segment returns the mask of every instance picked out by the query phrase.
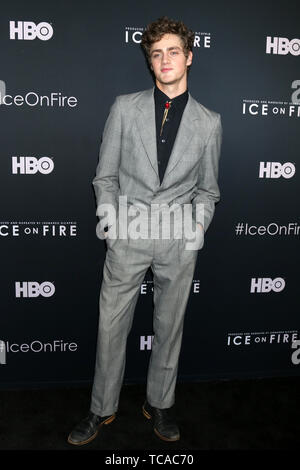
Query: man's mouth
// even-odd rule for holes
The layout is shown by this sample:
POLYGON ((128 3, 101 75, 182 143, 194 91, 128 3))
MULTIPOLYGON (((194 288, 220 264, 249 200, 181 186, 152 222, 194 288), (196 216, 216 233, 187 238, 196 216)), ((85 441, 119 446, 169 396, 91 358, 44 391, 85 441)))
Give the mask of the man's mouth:
POLYGON ((172 68, 164 68, 160 70, 163 72, 167 72, 172 70, 172 68))

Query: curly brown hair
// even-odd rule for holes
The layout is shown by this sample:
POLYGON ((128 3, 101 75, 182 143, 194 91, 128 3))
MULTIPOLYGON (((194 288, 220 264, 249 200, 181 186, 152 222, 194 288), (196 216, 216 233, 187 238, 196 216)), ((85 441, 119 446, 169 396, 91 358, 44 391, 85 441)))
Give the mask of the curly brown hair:
POLYGON ((174 34, 178 35, 181 39, 183 47, 183 52, 187 58, 189 51, 192 51, 194 42, 195 33, 189 29, 182 21, 178 21, 171 19, 166 16, 164 16, 147 25, 145 30, 142 35, 141 44, 144 50, 147 57, 149 64, 150 62, 150 51, 152 44, 160 40, 164 34, 174 34))

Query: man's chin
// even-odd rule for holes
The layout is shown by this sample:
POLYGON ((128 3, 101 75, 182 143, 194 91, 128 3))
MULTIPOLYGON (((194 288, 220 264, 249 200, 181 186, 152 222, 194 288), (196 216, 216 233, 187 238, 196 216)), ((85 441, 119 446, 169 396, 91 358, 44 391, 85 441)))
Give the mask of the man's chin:
POLYGON ((176 79, 169 77, 171 78, 165 77, 166 78, 162 77, 164 78, 159 78, 158 80, 161 84, 166 85, 170 85, 174 84, 178 82, 178 79, 176 79))

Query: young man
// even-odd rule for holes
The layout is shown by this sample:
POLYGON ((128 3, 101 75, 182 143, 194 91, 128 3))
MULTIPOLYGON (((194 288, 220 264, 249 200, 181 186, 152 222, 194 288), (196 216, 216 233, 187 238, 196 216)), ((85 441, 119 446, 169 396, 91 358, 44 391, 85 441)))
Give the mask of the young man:
POLYGON ((155 432, 162 440, 173 441, 178 440, 180 436, 178 427, 170 411, 175 401, 175 390, 185 311, 190 292, 198 251, 203 246, 205 233, 212 219, 216 203, 220 197, 217 181, 222 132, 220 115, 206 108, 192 98, 187 88, 187 74, 193 58, 192 50, 194 35, 183 23, 163 17, 148 25, 142 37, 142 43, 155 79, 155 87, 149 90, 117 97, 112 107, 104 130, 96 176, 93 181, 101 224, 98 234, 101 238, 106 238, 107 246, 99 304, 100 311, 95 373, 89 414, 74 429, 68 437, 68 442, 75 445, 83 445, 95 438, 100 427, 114 420, 118 407, 119 395, 123 380, 125 365, 126 344, 142 282, 149 266, 153 271, 154 297, 153 328, 154 334, 147 378, 147 394, 142 409, 145 417, 152 420, 155 432), (120 234, 131 225, 121 215, 125 206, 131 223, 138 208, 140 220, 156 227, 162 227, 164 210, 175 206, 174 219, 169 224, 172 233, 168 238, 153 236, 149 232, 149 224, 144 225, 140 238, 129 229, 126 237, 120 234), (176 218, 185 204, 191 208, 194 239, 193 249, 187 249, 186 218, 176 218), (113 208, 117 216, 105 233, 105 220, 102 210, 104 206, 113 208), (184 236, 176 237, 183 227, 184 236))

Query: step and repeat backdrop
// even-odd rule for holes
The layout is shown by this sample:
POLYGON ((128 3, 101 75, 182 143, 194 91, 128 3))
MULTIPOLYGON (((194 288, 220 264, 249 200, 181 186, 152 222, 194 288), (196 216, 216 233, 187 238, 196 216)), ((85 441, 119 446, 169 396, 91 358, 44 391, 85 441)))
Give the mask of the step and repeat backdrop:
MULTIPOLYGON (((147 24, 163 15, 184 21, 195 33, 194 54, 188 85, 191 95, 206 107, 222 114, 223 142, 219 174, 221 197, 203 247, 199 252, 187 309, 179 369, 178 381, 191 381, 300 375, 299 262, 299 195, 300 39, 298 2, 213 1, 207 2, 170 0, 145 2, 121 1, 12 1, 1 4, 0 33, 1 57, 0 90, 1 140, 0 183, 1 314, 0 319, 0 388, 67 386, 90 384, 93 378, 98 320, 98 305, 106 243, 96 236, 96 203, 92 184, 98 160, 102 132, 111 105, 117 95, 151 88, 153 84, 140 44, 141 34, 147 24)), ((149 270, 142 285, 128 342, 125 382, 145 382, 152 341, 153 279, 149 270)))

